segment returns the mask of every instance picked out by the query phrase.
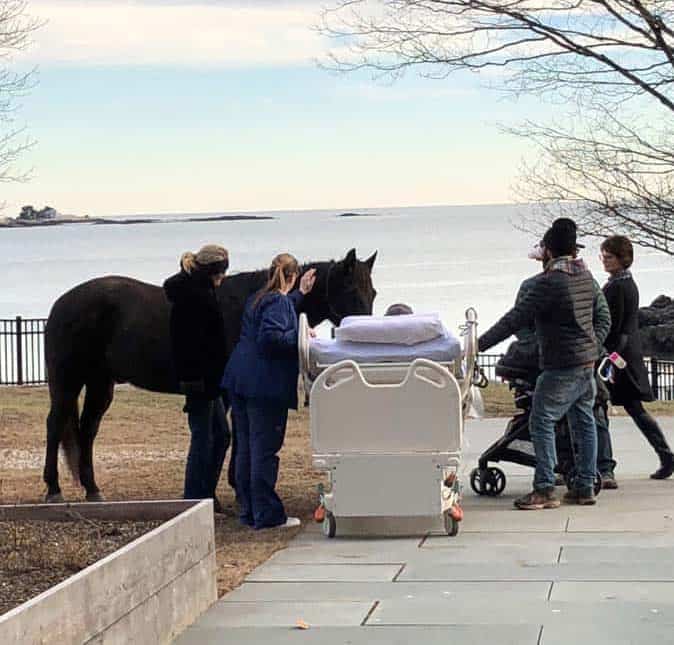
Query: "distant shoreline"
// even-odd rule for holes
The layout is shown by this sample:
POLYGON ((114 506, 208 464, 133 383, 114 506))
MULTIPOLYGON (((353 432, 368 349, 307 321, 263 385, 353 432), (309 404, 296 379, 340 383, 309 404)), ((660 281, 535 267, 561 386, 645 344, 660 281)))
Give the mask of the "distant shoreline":
POLYGON ((367 213, 349 212, 339 213, 338 217, 343 218, 369 217, 379 217, 385 214, 383 213, 367 213))
POLYGON ((245 221, 274 220, 275 218, 271 216, 245 215, 218 215, 173 219, 136 218, 128 219, 77 217, 63 217, 54 219, 36 220, 29 220, 9 219, 5 221, 0 221, 0 228, 29 228, 55 226, 71 224, 102 225, 121 225, 154 224, 185 222, 234 221, 245 221))

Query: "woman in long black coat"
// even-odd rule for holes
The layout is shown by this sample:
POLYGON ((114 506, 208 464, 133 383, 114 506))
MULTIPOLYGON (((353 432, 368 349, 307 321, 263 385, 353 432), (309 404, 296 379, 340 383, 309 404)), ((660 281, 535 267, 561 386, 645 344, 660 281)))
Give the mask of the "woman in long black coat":
POLYGON ((609 278, 603 290, 610 309, 612 326, 604 345, 609 353, 616 352, 624 358, 627 364, 625 368, 615 370, 615 382, 609 384, 611 403, 623 406, 660 458, 661 466, 650 477, 654 479, 665 479, 674 473, 674 457, 663 433, 656 420, 644 408, 642 402, 654 400, 643 358, 638 326, 639 292, 629 270, 633 261, 633 246, 627 237, 616 235, 608 238, 601 244, 601 257, 604 268, 609 274, 609 278))
POLYGON ((215 493, 230 437, 221 395, 220 379, 225 365, 226 349, 225 327, 215 290, 222 283, 228 268, 228 251, 219 245, 206 245, 195 254, 190 252, 184 253, 180 261, 180 272, 164 281, 164 290, 171 305, 170 320, 170 333, 173 363, 178 377, 180 390, 186 397, 184 410, 187 414, 191 437, 185 472, 184 498, 189 499, 213 498, 215 512, 222 510, 215 493))

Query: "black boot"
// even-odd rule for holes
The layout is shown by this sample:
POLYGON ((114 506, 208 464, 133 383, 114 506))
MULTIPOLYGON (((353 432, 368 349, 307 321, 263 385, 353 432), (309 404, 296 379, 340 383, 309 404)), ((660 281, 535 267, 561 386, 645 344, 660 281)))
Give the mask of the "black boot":
POLYGON ((661 456, 661 465, 659 469, 650 475, 650 478, 658 480, 665 479, 669 478, 674 472, 674 458, 671 453, 667 453, 661 456))
POLYGON ((626 410, 649 443, 653 448, 660 459, 661 463, 661 467, 650 476, 654 479, 665 479, 671 476, 674 471, 674 457, 665 437, 658 423, 644 408, 640 401, 634 401, 624 406, 626 410))

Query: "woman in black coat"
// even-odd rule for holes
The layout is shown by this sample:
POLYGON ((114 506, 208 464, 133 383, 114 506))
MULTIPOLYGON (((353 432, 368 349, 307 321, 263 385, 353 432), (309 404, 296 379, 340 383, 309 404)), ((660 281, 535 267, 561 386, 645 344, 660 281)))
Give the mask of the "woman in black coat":
POLYGON ((184 410, 187 414, 191 437, 185 475, 184 499, 213 498, 216 512, 221 510, 215 493, 230 437, 221 395, 220 379, 225 365, 226 345, 224 322, 216 296, 216 288, 223 282, 228 266, 228 253, 222 246, 206 245, 197 253, 184 253, 180 260, 181 271, 164 282, 164 291, 171 305, 170 320, 170 333, 173 363, 177 374, 180 390, 186 397, 184 410))
POLYGON ((650 476, 654 479, 666 479, 674 473, 674 458, 662 431, 657 422, 644 408, 642 402, 654 400, 643 358, 638 326, 639 292, 629 270, 633 261, 633 246, 627 237, 617 235, 608 238, 601 244, 601 257, 604 268, 609 274, 609 278, 603 290, 610 309, 612 326, 604 345, 609 353, 616 352, 625 359, 627 366, 623 369, 615 369, 615 383, 609 383, 611 403, 623 406, 660 458, 661 467, 650 476))

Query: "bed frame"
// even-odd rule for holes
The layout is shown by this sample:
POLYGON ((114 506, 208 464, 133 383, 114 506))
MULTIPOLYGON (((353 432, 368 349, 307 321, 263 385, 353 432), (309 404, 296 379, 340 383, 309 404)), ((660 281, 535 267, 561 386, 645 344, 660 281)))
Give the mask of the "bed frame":
POLYGON ((463 349, 462 358, 445 364, 419 358, 409 363, 357 363, 348 359, 331 365, 322 365, 312 360, 311 343, 306 317, 301 315, 299 341, 300 363, 305 388, 311 383, 310 400, 311 432, 314 467, 329 473, 329 487, 321 491, 324 534, 333 538, 339 522, 340 534, 359 534, 376 532, 395 533, 402 527, 404 533, 418 534, 442 527, 450 535, 456 535, 461 517, 458 469, 460 465, 464 417, 471 400, 472 386, 476 383, 477 313, 469 308, 462 330, 463 349))

